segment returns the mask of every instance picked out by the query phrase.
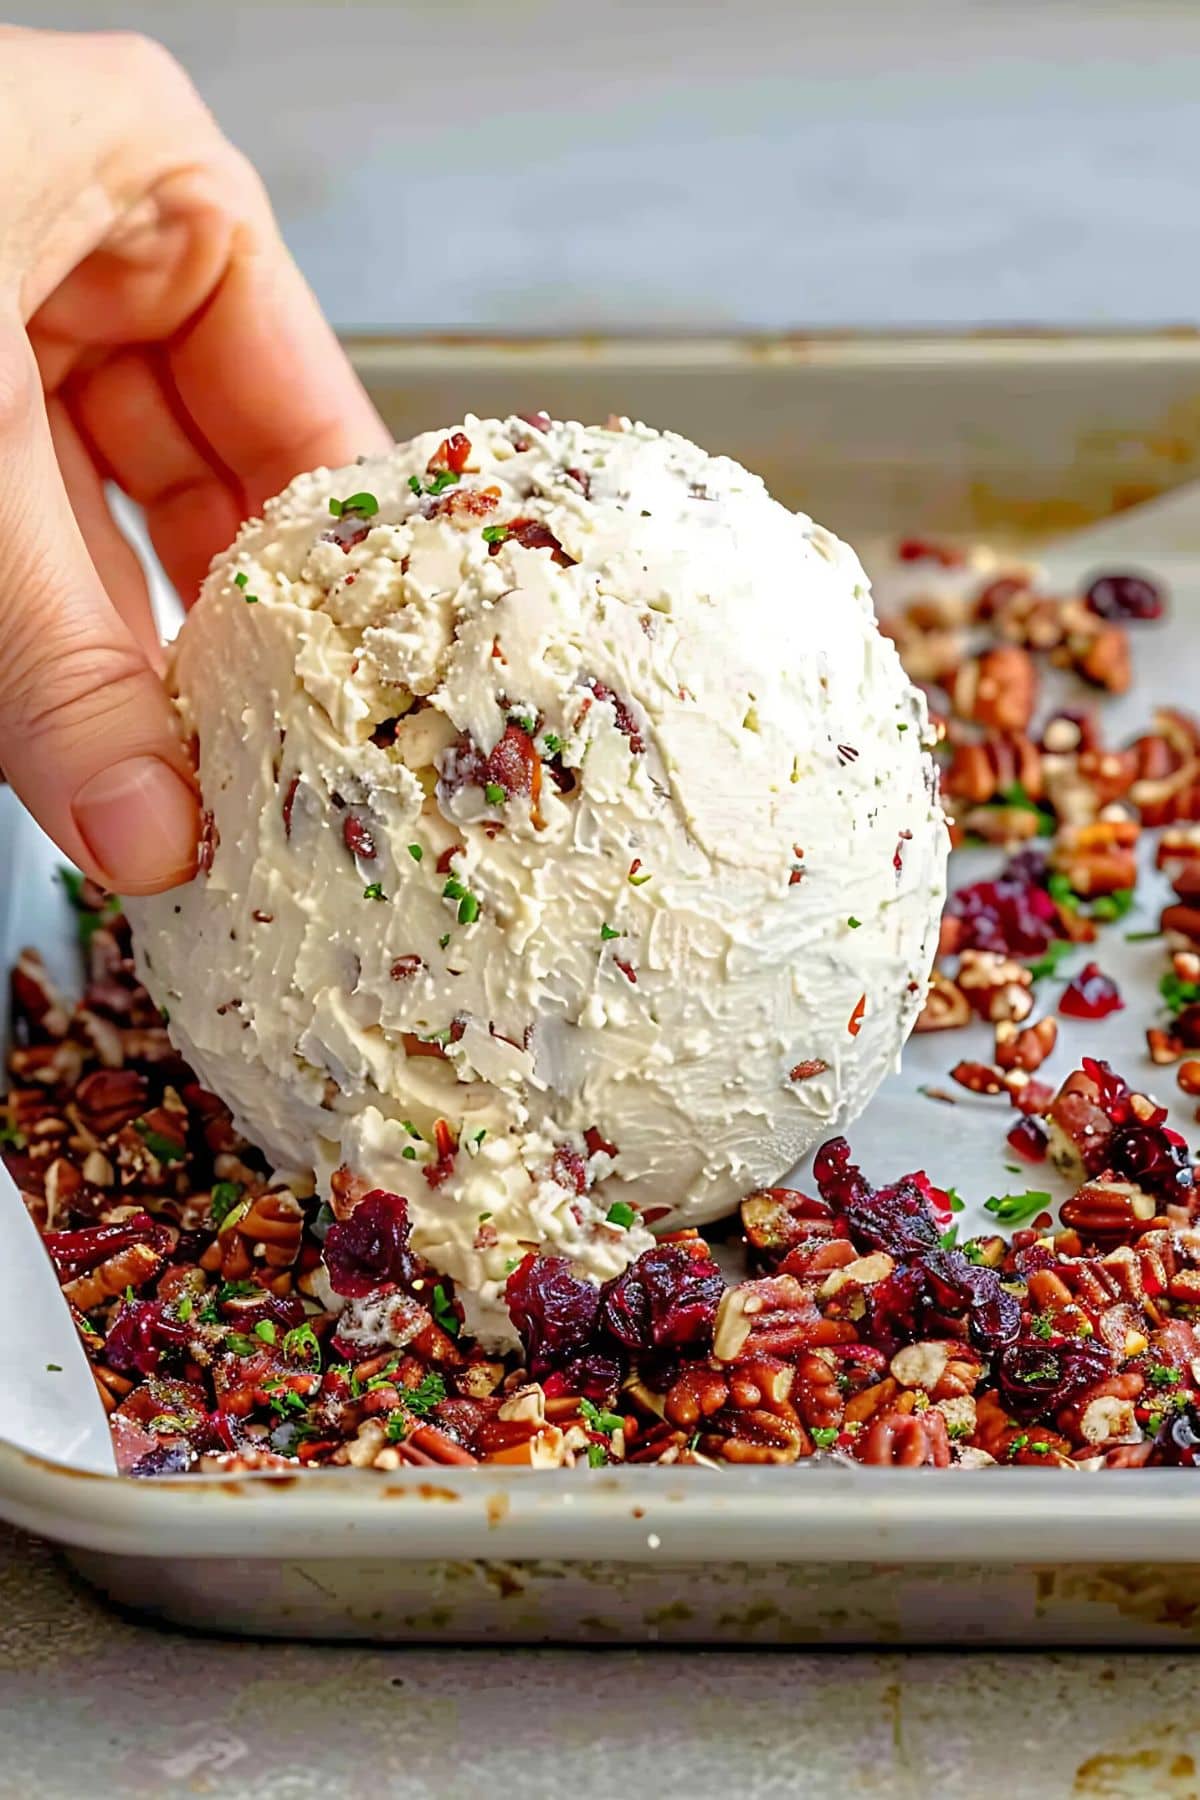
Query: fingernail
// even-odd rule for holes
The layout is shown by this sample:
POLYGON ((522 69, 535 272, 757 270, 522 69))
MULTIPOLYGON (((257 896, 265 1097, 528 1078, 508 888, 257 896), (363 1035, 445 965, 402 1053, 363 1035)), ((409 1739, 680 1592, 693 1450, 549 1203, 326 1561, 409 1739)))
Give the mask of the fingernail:
POLYGON ((128 759, 96 774, 76 793, 72 814, 86 846, 116 892, 150 890, 189 878, 195 869, 198 816, 196 794, 174 769, 154 755, 128 759))

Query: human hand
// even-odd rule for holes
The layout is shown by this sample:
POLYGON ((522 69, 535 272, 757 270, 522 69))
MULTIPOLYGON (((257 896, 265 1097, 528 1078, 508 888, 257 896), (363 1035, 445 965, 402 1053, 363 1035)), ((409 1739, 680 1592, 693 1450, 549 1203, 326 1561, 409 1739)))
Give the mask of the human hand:
POLYGON ((103 484, 110 479, 145 509, 151 540, 185 602, 193 599, 212 555, 298 471, 322 464, 339 465, 391 442, 282 242, 257 175, 220 133, 179 66, 153 42, 120 34, 68 35, 0 26, 0 770, 69 859, 111 889, 129 894, 157 891, 193 874, 198 820, 194 782, 159 675, 162 658, 140 566, 109 515, 103 484))

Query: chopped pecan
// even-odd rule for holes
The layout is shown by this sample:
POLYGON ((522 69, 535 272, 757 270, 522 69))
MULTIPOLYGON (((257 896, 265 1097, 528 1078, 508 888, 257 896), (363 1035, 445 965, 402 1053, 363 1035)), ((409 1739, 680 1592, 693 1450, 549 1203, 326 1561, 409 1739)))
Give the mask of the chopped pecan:
POLYGON ((915 1024, 914 1031, 921 1033, 961 1028, 969 1022, 970 1010, 966 997, 956 983, 942 972, 935 970, 932 975, 924 1006, 915 1024))

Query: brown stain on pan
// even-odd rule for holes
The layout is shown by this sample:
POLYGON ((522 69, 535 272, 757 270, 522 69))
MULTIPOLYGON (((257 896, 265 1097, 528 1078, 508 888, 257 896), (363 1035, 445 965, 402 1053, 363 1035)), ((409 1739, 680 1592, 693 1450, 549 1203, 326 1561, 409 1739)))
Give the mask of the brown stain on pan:
POLYGON ((496 1492, 485 1497, 485 1512, 489 1529, 496 1529, 509 1514, 511 1504, 509 1494, 502 1492, 496 1492))
POLYGON ((426 1481, 414 1484, 389 1483, 382 1488, 383 1499, 410 1499, 415 1497, 419 1500, 430 1502, 459 1502, 464 1496, 453 1490, 426 1481))

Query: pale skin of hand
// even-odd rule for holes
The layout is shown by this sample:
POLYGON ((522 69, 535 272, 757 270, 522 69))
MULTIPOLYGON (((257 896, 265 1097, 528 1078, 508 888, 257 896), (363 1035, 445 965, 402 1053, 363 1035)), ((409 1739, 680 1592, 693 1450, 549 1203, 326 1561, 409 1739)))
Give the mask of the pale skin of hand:
POLYGON ((103 484, 113 482, 143 508, 154 547, 186 604, 193 600, 210 558, 298 471, 377 452, 391 442, 283 244, 257 175, 221 134, 178 65, 151 41, 120 34, 68 35, 0 26, 0 770, 65 855, 104 885, 126 895, 157 891, 189 879, 195 869, 198 808, 195 779, 160 678, 163 661, 141 569, 109 514, 103 484))

